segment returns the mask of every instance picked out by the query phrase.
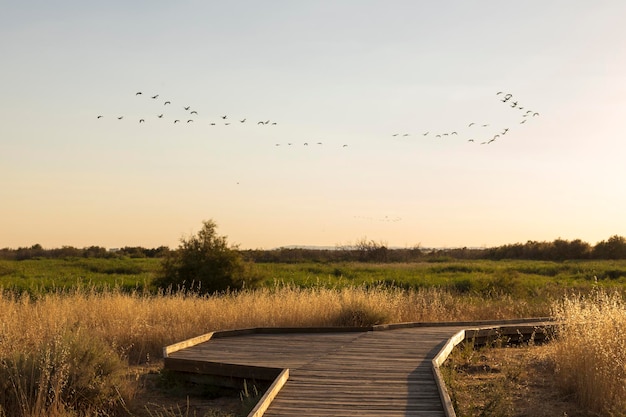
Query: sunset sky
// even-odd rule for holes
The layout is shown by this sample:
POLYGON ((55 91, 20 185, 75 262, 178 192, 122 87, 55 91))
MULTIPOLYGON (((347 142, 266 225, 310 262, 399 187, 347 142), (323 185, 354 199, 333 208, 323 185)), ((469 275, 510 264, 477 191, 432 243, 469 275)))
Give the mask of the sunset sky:
POLYGON ((222 236, 243 248, 272 248, 290 245, 342 246, 364 238, 399 247, 487 247, 532 240, 581 239, 592 244, 626 232, 626 2, 569 0, 508 2, 498 1, 335 0, 309 1, 24 1, 3 4, 0 20, 0 249, 40 244, 45 248, 68 246, 177 246, 181 238, 199 231, 203 220, 214 219, 222 236))

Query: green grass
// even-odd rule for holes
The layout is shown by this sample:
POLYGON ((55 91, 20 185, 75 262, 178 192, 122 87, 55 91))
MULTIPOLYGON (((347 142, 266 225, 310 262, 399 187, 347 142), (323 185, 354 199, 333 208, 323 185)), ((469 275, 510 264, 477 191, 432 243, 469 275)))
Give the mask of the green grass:
MULTIPOLYGON (((567 261, 563 262, 516 260, 491 261, 487 260, 443 260, 436 262, 398 263, 381 264, 351 262, 335 263, 249 263, 245 271, 248 275, 259 279, 259 285, 268 288, 285 285, 306 288, 320 287, 329 288, 342 288, 354 286, 408 288, 418 289, 434 287, 458 292, 485 296, 505 294, 529 299, 561 296, 565 290, 586 291, 596 284, 604 287, 626 289, 626 260, 567 261)), ((161 268, 161 260, 152 258, 69 258, 65 259, 36 259, 17 261, 0 260, 0 287, 19 292, 40 293, 86 286, 98 288, 110 288, 117 287, 126 290, 154 289, 151 284, 161 268)))
POLYGON ((66 259, 35 259, 16 261, 0 260, 0 287, 17 292, 41 293, 56 290, 70 289, 82 286, 86 286, 98 288, 107 288, 119 287, 126 290, 141 289, 150 284, 156 275, 160 267, 160 260, 147 258, 115 258, 111 259, 95 258, 70 258, 66 259))
POLYGON ((388 264, 348 263, 252 264, 249 268, 249 273, 260 279, 261 285, 266 286, 285 284, 303 287, 342 287, 359 285, 383 287, 418 288, 436 287, 462 293, 470 293, 484 296, 505 294, 523 297, 545 297, 562 295, 564 290, 588 290, 597 282, 599 286, 626 288, 626 261, 569 261, 563 262, 511 260, 503 261, 476 260, 468 261, 448 261, 441 262, 399 263, 388 264))

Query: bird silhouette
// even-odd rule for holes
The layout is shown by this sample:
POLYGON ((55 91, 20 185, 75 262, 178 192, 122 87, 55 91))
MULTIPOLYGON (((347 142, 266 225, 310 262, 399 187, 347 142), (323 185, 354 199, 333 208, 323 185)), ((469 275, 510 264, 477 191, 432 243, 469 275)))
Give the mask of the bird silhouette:
POLYGON ((341 147, 345 147, 344 148, 349 146, 346 144, 345 144, 341 147))
POLYGON ((457 135, 459 134, 455 131, 454 131, 450 133, 452 134, 450 135, 457 135))
POLYGON ((538 116, 540 115, 538 114, 540 113, 536 112, 534 114, 533 112, 533 117, 538 116))
POLYGON ((193 122, 195 120, 190 119, 186 121, 188 122, 187 123, 193 122))
POLYGON ((146 121, 144 119, 140 119, 139 122, 140 123, 142 123, 146 121))
POLYGON ((221 119, 225 119, 223 120, 227 119, 227 115, 225 115, 221 117, 223 118, 221 119))
POLYGON ((163 118, 163 114, 161 114, 156 117, 160 118, 163 118))
POLYGON ((308 142, 307 144, 305 141, 304 146, 308 146, 308 142))
POLYGON ((474 142, 474 139, 468 139, 468 142, 474 142))
POLYGON ((197 115, 198 114, 197 111, 193 110, 195 111, 191 111, 190 114, 196 114, 197 115))
POLYGON ((97 118, 98 119, 102 118, 103 116, 102 115, 98 115, 97 118))
POLYGON ((142 92, 137 92, 136 95, 142 95, 142 92))
POLYGON ((120 116, 116 119, 121 120, 122 120, 124 116, 120 116))
POLYGON ((265 123, 262 121, 260 121, 256 124, 259 125, 259 124, 263 125, 265 123))
POLYGON ((170 101, 166 101, 165 103, 164 101, 164 105, 171 104, 171 102, 170 101))
POLYGON ((240 123, 244 123, 246 121, 245 117, 244 119, 240 120, 240 123))
POLYGON ((501 134, 503 135, 507 133, 509 129, 510 128, 505 128, 501 134))
POLYGON ((215 126, 217 124, 215 123, 210 123, 211 126, 215 126))
POLYGON ((154 99, 158 98, 159 95, 158 94, 153 96, 150 98, 154 99))
POLYGON ((472 122, 467 126, 470 127, 474 125, 476 123, 472 122))
POLYGON ((392 134, 392 137, 395 137, 399 135, 397 132, 396 134, 392 134))
POLYGON ((428 131, 424 133, 423 132, 423 136, 427 136, 429 133, 429 131, 428 131))
POLYGON ((276 123, 278 122, 272 122, 271 126, 272 124, 273 126, 278 124, 276 123))
POLYGON ((173 121, 175 122, 173 123, 177 123, 181 121, 177 119, 173 121))
POLYGON ((183 107, 184 109, 188 111, 190 108, 190 106, 186 106, 188 107, 183 107))

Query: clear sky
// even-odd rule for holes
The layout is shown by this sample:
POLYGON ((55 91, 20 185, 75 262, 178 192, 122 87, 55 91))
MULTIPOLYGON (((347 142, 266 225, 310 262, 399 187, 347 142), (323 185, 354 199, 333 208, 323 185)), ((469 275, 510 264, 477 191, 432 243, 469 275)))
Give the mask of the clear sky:
POLYGON ((621 0, 437 1, 400 0, 240 1, 24 1, 3 4, 0 24, 0 248, 40 244, 47 248, 63 246, 177 246, 181 238, 197 232, 205 219, 216 220, 219 233, 243 248, 271 248, 290 245, 345 245, 364 238, 394 246, 493 246, 530 240, 579 239, 594 244, 613 235, 626 235, 626 2, 621 0))

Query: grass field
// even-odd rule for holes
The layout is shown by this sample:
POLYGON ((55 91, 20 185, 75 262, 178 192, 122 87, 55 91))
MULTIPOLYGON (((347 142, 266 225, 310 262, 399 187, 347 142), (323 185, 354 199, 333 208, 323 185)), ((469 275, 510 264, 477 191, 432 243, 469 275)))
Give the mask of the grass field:
MULTIPOLYGON (((413 289, 434 287, 461 293, 471 293, 483 295, 504 294, 525 298, 544 298, 562 295, 565 290, 586 290, 595 285, 617 288, 626 288, 626 260, 607 261, 493 261, 483 260, 461 261, 448 260, 439 262, 397 263, 378 264, 374 263, 246 263, 246 274, 257 279, 260 286, 270 288, 280 285, 308 288, 316 287, 333 288, 360 286, 413 289)), ((66 259, 35 259, 19 261, 0 260, 0 288, 33 294, 78 287, 112 288, 117 287, 126 291, 152 289, 151 283, 160 270, 161 260, 157 258, 70 258, 66 259)))
MULTIPOLYGON (((76 259, 60 260, 0 261, 0 363, 0 417, 128 415, 124 408, 134 400, 137 382, 128 378, 128 364, 158 361, 164 345, 214 330, 263 326, 347 326, 410 321, 443 321, 493 319, 554 315, 566 318, 581 316, 568 312, 580 310, 585 311, 600 303, 602 312, 623 310, 622 298, 626 261, 587 262, 475 261, 404 264, 369 264, 353 263, 331 264, 247 264, 247 273, 260 277, 261 287, 234 293, 201 296, 190 293, 165 294, 152 291, 151 282, 159 270, 159 259, 76 259), (605 303, 597 294, 616 294, 605 303)), ((587 341, 591 347, 575 340, 569 343, 581 346, 580 352, 565 346, 567 363, 579 363, 587 354, 616 355, 600 345, 599 340, 608 340, 611 346, 624 339, 623 321, 612 327, 610 319, 587 341)), ((616 388, 603 388, 614 397, 621 395, 619 380, 616 388)), ((606 372, 598 376, 609 387, 615 387, 606 372)), ((569 381, 565 365, 555 368, 569 381)), ((590 321, 603 322, 592 317, 583 319, 581 326, 590 321)))

